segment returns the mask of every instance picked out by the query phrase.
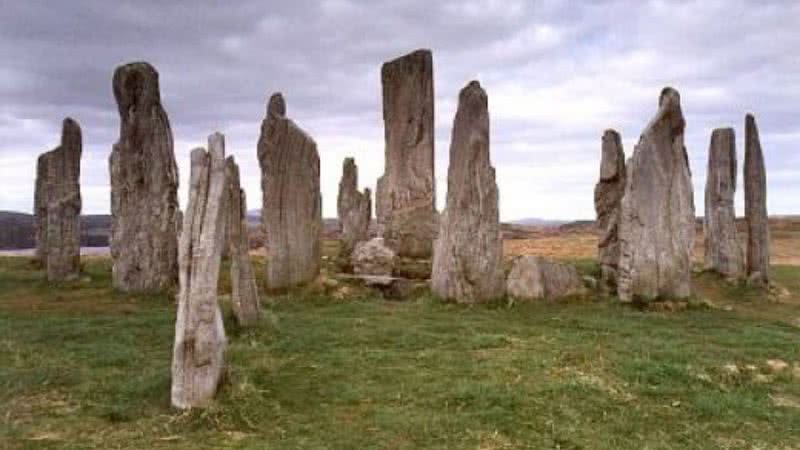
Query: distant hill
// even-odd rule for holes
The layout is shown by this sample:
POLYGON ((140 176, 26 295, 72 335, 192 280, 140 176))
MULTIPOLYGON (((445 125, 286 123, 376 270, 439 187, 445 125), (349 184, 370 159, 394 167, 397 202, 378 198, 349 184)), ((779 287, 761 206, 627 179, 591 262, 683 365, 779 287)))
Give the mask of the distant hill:
POLYGON ((516 225, 532 226, 541 227, 557 227, 569 222, 568 221, 558 220, 552 220, 537 218, 524 218, 522 219, 514 220, 508 223, 516 225))
MULTIPOLYGON (((0 249, 22 249, 35 247, 34 226, 34 218, 32 214, 6 211, 0 211, 0 249)), ((111 222, 111 215, 83 215, 81 219, 81 246, 88 247, 104 247, 109 245, 109 238, 111 222)))

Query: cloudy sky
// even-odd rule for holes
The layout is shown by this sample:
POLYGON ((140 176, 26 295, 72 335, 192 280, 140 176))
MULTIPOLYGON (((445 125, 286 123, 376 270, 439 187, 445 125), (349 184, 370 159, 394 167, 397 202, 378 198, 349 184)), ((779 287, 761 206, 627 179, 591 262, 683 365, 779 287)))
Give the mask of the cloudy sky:
MULTIPOLYGON (((171 121, 181 178, 181 200, 185 204, 190 149, 205 143, 207 135, 218 130, 226 134, 228 151, 238 159, 251 207, 260 196, 256 143, 268 96, 275 91, 284 92, 290 116, 317 140, 321 158, 324 216, 335 217, 335 201, 342 158, 354 155, 359 166, 361 186, 373 186, 383 169, 383 131, 380 78, 380 63, 420 47, 433 49, 436 99, 436 168, 439 208, 444 206, 448 149, 458 90, 472 79, 479 79, 489 95, 492 133, 491 149, 501 194, 501 218, 592 219, 593 187, 598 176, 601 134, 606 127, 621 131, 626 152, 631 153, 641 130, 655 112, 660 88, 669 84, 681 91, 698 214, 702 214, 707 151, 712 128, 735 126, 741 170, 744 114, 756 113, 768 170, 769 210, 772 215, 800 212, 800 1, 524 1, 520 0, 390 1, 321 0, 208 2, 188 1, 70 1, 0 0, 0 210, 31 211, 36 155, 57 145, 62 117, 73 116, 83 127, 84 149, 81 178, 85 214, 109 212, 108 157, 119 131, 119 120, 110 85, 115 66, 140 59, 150 62, 160 71, 162 99, 171 121)), ((741 179, 736 208, 743 213, 741 179)))

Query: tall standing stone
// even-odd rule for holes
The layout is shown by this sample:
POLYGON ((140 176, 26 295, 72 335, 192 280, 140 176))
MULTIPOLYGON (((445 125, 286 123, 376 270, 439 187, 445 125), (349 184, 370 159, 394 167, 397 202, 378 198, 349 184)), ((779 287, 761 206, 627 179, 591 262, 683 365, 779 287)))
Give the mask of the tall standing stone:
POLYGON ((381 72, 383 92, 383 112, 385 131, 385 172, 377 182, 376 213, 379 230, 387 245, 400 256, 426 258, 431 257, 433 241, 437 230, 437 214, 435 208, 434 153, 434 99, 432 53, 428 50, 419 50, 384 64, 381 72))
POLYGON ((695 218, 690 170, 684 140, 685 121, 681 109, 679 92, 671 88, 665 88, 660 94, 658 111, 643 132, 627 165, 627 176, 625 192, 622 202, 622 219, 620 225, 620 259, 618 275, 618 296, 623 301, 648 301, 660 298, 687 298, 691 292, 691 258, 695 229, 695 218))
POLYGON ((78 276, 80 269, 80 215, 82 204, 80 189, 80 162, 82 151, 82 143, 81 130, 77 122, 70 118, 63 120, 61 144, 55 149, 40 156, 37 163, 37 173, 35 199, 35 221, 37 245, 37 257, 46 268, 48 280, 59 281, 78 276))
POLYGON ((758 284, 767 284, 769 280, 769 266, 770 262, 769 245, 770 238, 767 208, 766 204, 767 192, 765 164, 758 131, 755 119, 752 114, 747 114, 745 120, 745 153, 744 170, 745 212, 748 232, 747 249, 747 260, 746 264, 748 280, 758 284))
POLYGON ((277 93, 270 98, 267 110, 267 116, 262 123, 261 132, 258 144, 258 157, 262 174, 262 190, 263 194, 262 221, 265 229, 267 253, 267 287, 271 290, 277 290, 307 283, 316 278, 320 270, 322 222, 321 210, 320 165, 316 142, 286 116, 286 106, 282 95, 277 93))
POLYGON ((112 279, 114 287, 126 291, 142 291, 163 289, 172 286, 177 279, 177 219, 179 212, 177 193, 178 175, 173 148, 173 140, 168 117, 161 104, 158 73, 149 63, 132 63, 116 68, 113 79, 113 89, 121 121, 119 141, 114 145, 110 158, 111 200, 112 221, 110 245, 113 262, 112 279))
POLYGON ((356 245, 369 239, 369 226, 371 218, 371 192, 367 187, 362 194, 358 189, 358 169, 353 158, 345 158, 343 165, 343 171, 339 186, 337 201, 337 210, 339 221, 341 241, 340 260, 345 267, 349 267, 351 255, 356 245))
POLYGON ((619 230, 621 215, 621 201, 625 191, 626 175, 625 157, 620 135, 617 131, 609 129, 604 132, 602 139, 602 153, 599 180, 595 187, 594 194, 594 204, 597 217, 596 224, 599 231, 598 252, 598 258, 601 270, 601 277, 605 286, 614 290, 616 286, 617 274, 620 253, 619 230))
POLYGON ((232 155, 226 159, 227 199, 226 204, 228 216, 224 241, 228 243, 228 253, 230 257, 230 275, 232 288, 231 301, 233 313, 238 323, 243 326, 248 326, 257 322, 259 317, 259 303, 257 285, 249 254, 249 241, 246 216, 247 212, 245 191, 241 189, 239 169, 232 155))
POLYGON ((180 409, 205 406, 214 398, 223 372, 226 338, 222 316, 217 297, 217 291, 223 243, 223 229, 225 225, 226 168, 224 152, 224 137, 217 132, 209 137, 209 151, 199 148, 192 151, 189 201, 185 212, 179 248, 179 292, 172 366, 171 404, 180 409))
POLYGON ((712 131, 710 144, 705 194, 704 233, 704 260, 706 269, 715 271, 729 278, 737 278, 742 275, 744 267, 743 255, 737 236, 734 201, 737 176, 737 167, 735 141, 735 131, 731 128, 723 128, 712 131))
POLYGON ((498 191, 495 179, 495 171, 490 162, 490 131, 487 94, 477 81, 472 81, 460 91, 457 113, 454 120, 448 174, 448 187, 446 204, 434 250, 431 285, 434 293, 443 298, 465 303, 485 301, 503 296, 505 287, 502 263, 502 242, 499 223, 498 191))

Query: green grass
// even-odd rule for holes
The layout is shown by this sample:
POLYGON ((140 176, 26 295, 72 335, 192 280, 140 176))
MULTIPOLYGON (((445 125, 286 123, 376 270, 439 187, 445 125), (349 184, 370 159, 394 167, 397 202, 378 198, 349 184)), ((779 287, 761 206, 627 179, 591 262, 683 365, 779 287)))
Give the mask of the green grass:
MULTIPOLYGON (((733 311, 694 308, 676 313, 643 312, 597 299, 572 302, 465 307, 442 304, 425 297, 401 303, 372 298, 336 301, 309 293, 284 295, 273 300, 266 318, 255 330, 237 330, 228 318, 228 373, 216 404, 208 410, 182 413, 169 408, 170 366, 175 311, 170 295, 128 296, 111 291, 108 260, 92 260, 85 265, 90 278, 59 286, 49 286, 26 258, 0 258, 0 448, 73 448, 434 449, 619 449, 800 448, 800 383, 788 371, 773 376, 764 368, 767 358, 800 363, 800 330, 787 319, 800 316, 797 305, 771 305, 746 288, 724 286, 702 274, 698 280, 706 295, 717 294, 736 306, 733 311), (757 305, 763 310, 782 307, 780 317, 754 316, 748 312, 757 305), (737 364, 741 373, 725 371, 726 364, 737 364)), ((778 267, 773 275, 794 292, 800 291, 800 267, 778 267)), ((580 262, 583 273, 593 270, 588 262, 580 262)))

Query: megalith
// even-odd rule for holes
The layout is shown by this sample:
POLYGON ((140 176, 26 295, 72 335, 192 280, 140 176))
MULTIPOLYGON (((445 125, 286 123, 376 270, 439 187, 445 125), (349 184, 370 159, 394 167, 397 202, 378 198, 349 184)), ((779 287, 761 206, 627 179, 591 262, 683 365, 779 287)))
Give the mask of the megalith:
POLYGON ((40 262, 46 269, 48 281, 60 281, 78 276, 80 271, 80 216, 82 205, 80 186, 80 163, 82 151, 82 141, 81 130, 77 122, 70 118, 66 118, 62 125, 61 143, 58 147, 41 155, 37 162, 37 174, 34 200, 36 247, 36 255, 40 262))
POLYGON ((555 300, 584 294, 586 290, 583 285, 583 281, 575 267, 571 265, 546 259, 540 256, 527 255, 516 258, 512 264, 512 268, 508 276, 506 287, 507 294, 510 298, 518 300, 555 300))
POLYGON ((695 215, 690 170, 684 140, 685 121, 682 112, 679 92, 668 87, 661 91, 657 113, 644 130, 627 165, 627 174, 620 226, 620 256, 618 272, 618 296, 623 302, 687 298, 691 292, 691 258, 695 229, 695 215))
POLYGON ((172 366, 171 404, 181 409, 206 406, 215 396, 224 368, 224 355, 226 344, 224 325, 217 295, 225 223, 226 167, 224 152, 224 137, 218 132, 208 138, 208 152, 201 148, 192 150, 189 199, 185 212, 179 248, 179 292, 172 366))
POLYGON ((224 241, 228 243, 227 247, 230 260, 230 275, 232 288, 231 299, 232 310, 238 324, 242 326, 248 326, 257 322, 259 317, 259 302, 257 285, 249 254, 249 241, 246 216, 247 212, 245 191, 241 188, 239 168, 235 161, 233 156, 229 156, 226 161, 225 173, 226 171, 227 188, 226 195, 227 221, 224 241))
POLYGON ((179 208, 177 194, 178 174, 173 147, 173 139, 167 114, 161 104, 158 73, 149 63, 139 62, 124 65, 116 68, 113 79, 113 89, 121 121, 119 140, 113 147, 109 162, 110 167, 112 224, 111 229, 112 281, 115 288, 125 291, 143 291, 164 289, 173 286, 177 279, 177 237, 179 208))
POLYGON ((371 217, 371 192, 367 187, 362 194, 358 189, 358 169, 353 158, 345 158, 339 188, 337 200, 337 209, 340 231, 340 249, 339 256, 340 262, 346 270, 351 266, 350 258, 357 243, 369 240, 369 228, 371 217))
POLYGON ((441 298, 463 303, 473 303, 503 297, 505 286, 502 263, 502 242, 499 223, 498 192, 495 175, 490 159, 490 130, 487 94, 477 81, 472 81, 460 91, 458 106, 453 126, 448 173, 448 188, 445 208, 441 219, 439 232, 434 247, 431 284, 433 292, 441 298))
POLYGON ((770 234, 766 201, 767 197, 766 174, 764 159, 755 118, 752 114, 747 114, 745 120, 745 150, 744 171, 745 213, 747 225, 747 236, 746 265, 748 280, 753 283, 765 285, 769 283, 769 273, 770 255, 769 248, 770 234))
POLYGON ((612 291, 616 289, 617 272, 620 252, 619 233, 621 214, 621 201, 625 191, 626 173, 625 157, 620 135, 617 131, 608 128, 602 136, 600 175, 594 191, 594 205, 596 213, 596 225, 599 231, 598 250, 598 259, 601 270, 601 278, 604 286, 612 291))
POLYGON ((432 244, 437 231, 437 213, 435 207, 434 148, 434 98, 432 53, 428 50, 418 50, 383 64, 381 72, 383 95, 383 111, 385 138, 385 172, 377 181, 376 212, 378 228, 387 245, 401 257, 428 258, 432 255, 432 244))
POLYGON ((266 117, 262 123, 258 147, 258 155, 262 176, 262 221, 266 237, 267 265, 266 287, 271 290, 279 290, 307 283, 315 279, 320 272, 322 226, 320 180, 320 163, 316 144, 313 139, 286 116, 286 105, 282 95, 277 93, 270 98, 266 117))
POLYGON ((704 264, 706 269, 714 271, 728 278, 735 279, 743 275, 744 265, 743 254, 737 236, 734 201, 737 176, 737 166, 735 142, 735 131, 731 128, 713 129, 710 142, 705 193, 705 206, 703 227, 704 233, 704 264))

